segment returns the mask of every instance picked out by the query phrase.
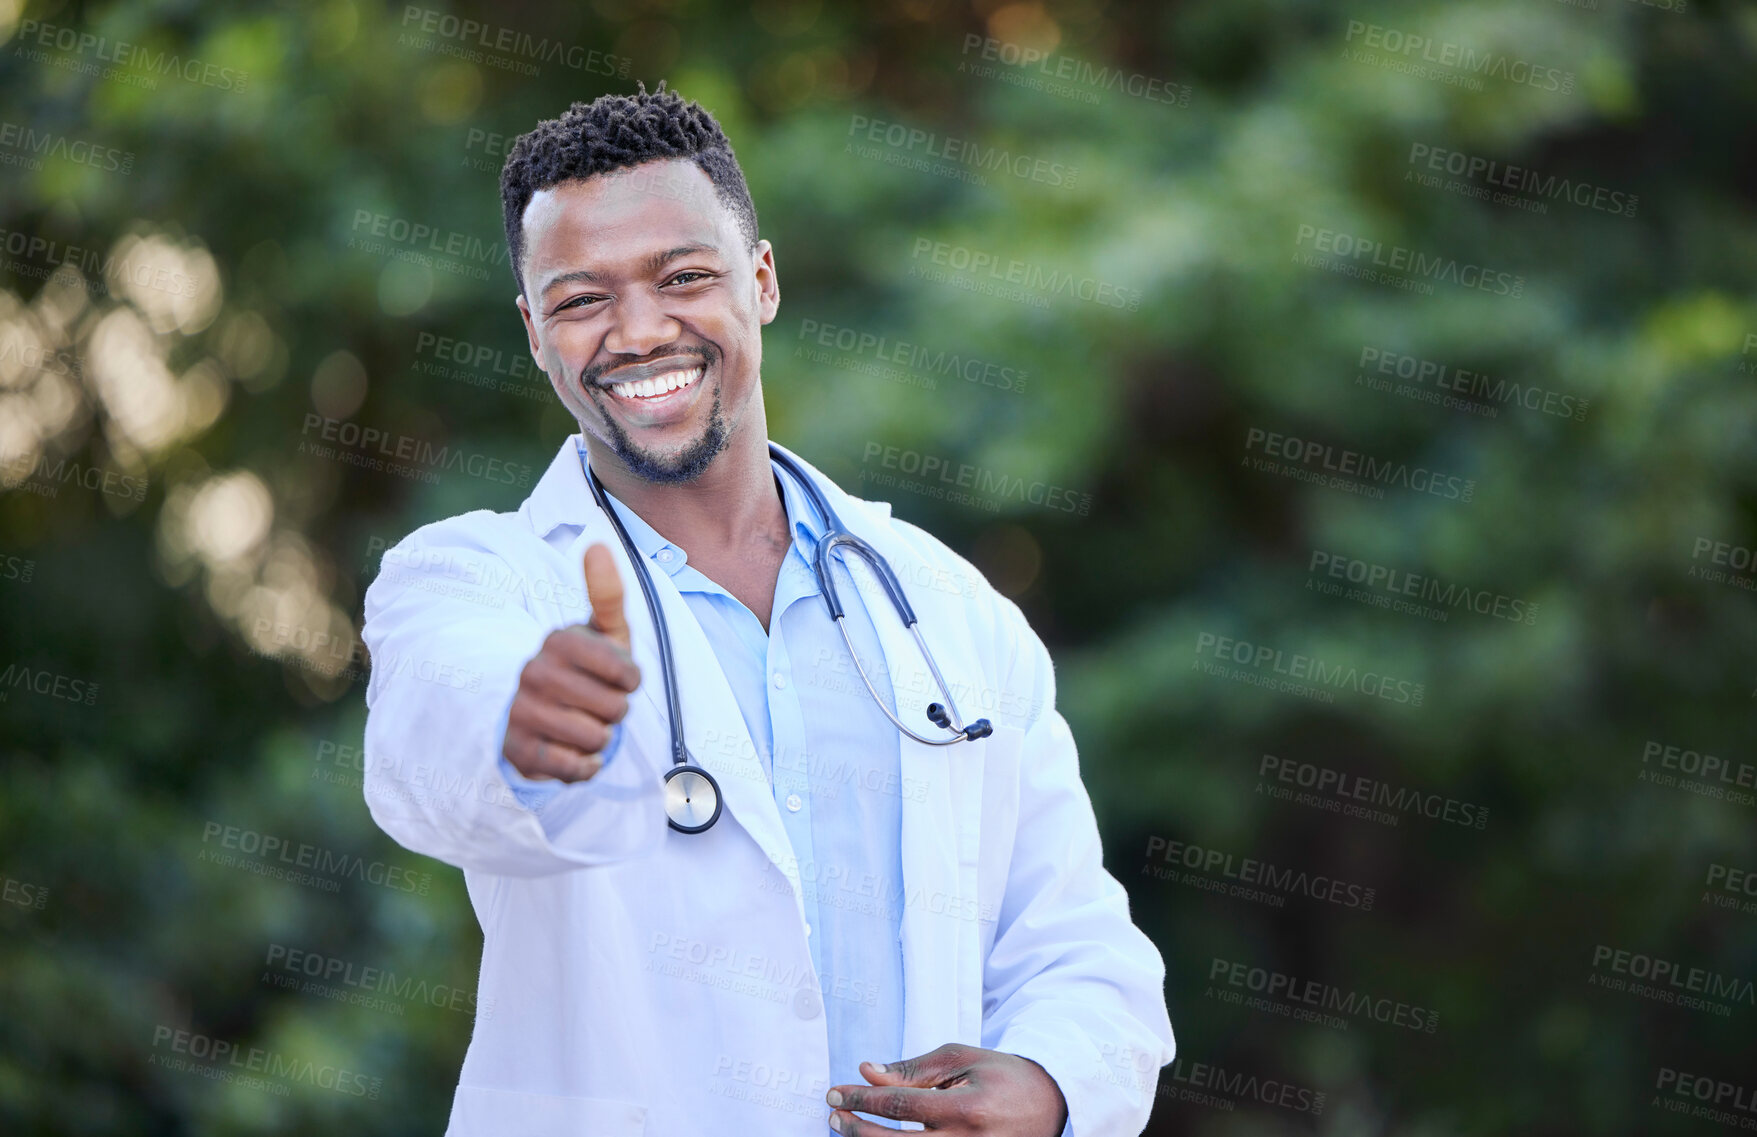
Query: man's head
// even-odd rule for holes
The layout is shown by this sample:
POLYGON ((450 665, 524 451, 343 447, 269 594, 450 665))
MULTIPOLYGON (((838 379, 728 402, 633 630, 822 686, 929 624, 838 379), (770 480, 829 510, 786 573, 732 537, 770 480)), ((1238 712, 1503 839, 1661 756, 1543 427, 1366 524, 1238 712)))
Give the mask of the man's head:
POLYGON ((533 356, 587 434, 616 454, 633 473, 651 482, 694 479, 733 439, 754 431, 767 443, 760 388, 761 325, 772 321, 779 301, 771 248, 757 237, 754 206, 731 147, 713 116, 662 87, 657 91, 575 104, 558 119, 544 121, 514 144, 501 175, 502 199, 510 255, 533 356))

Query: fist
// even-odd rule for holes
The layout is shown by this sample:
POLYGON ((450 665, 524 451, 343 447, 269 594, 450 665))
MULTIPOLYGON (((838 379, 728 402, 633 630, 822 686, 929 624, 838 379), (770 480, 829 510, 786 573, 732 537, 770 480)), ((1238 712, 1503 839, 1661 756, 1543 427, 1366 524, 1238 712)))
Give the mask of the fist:
POLYGON ((602 752, 610 740, 611 727, 622 720, 628 709, 628 695, 638 688, 641 675, 630 654, 630 634, 623 610, 624 590, 611 551, 600 542, 585 550, 584 575, 591 616, 588 623, 559 629, 548 636, 539 652, 524 666, 508 720, 503 752, 508 762, 526 778, 572 782, 590 779, 602 766, 602 752))

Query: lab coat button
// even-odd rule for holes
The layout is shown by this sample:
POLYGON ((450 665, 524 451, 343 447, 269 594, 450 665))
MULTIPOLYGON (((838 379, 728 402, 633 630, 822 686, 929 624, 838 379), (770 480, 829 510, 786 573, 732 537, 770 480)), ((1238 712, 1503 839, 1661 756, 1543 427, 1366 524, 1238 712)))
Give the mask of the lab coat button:
POLYGON ((800 1019, 809 1020, 816 1018, 821 1010, 821 998, 815 989, 807 987, 797 991, 793 999, 793 1007, 796 1014, 800 1019))
POLYGON ((797 794, 790 794, 786 800, 786 806, 789 811, 798 812, 802 807, 802 798, 797 794))

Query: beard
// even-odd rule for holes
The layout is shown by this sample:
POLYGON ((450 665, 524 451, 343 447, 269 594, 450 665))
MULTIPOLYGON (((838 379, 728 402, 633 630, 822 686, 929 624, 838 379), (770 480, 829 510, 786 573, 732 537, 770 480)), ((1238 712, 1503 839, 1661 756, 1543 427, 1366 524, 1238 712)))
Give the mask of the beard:
POLYGON ((707 423, 699 437, 667 456, 638 447, 614 417, 605 415, 607 439, 613 451, 635 476, 652 483, 679 483, 691 481, 705 472, 712 459, 726 448, 729 434, 722 412, 720 389, 716 386, 707 423))
MULTIPOLYGON (((619 422, 606 408, 606 402, 612 397, 597 383, 604 369, 590 369, 582 378, 582 385, 597 405, 604 420, 606 440, 615 454, 634 475, 650 483, 671 484, 691 481, 704 473, 714 457, 726 448, 730 432, 723 413, 720 384, 716 383, 706 425, 699 436, 676 451, 664 454, 637 446, 619 422)), ((703 383, 720 354, 712 345, 704 344, 699 351, 683 353, 699 356, 703 369, 703 383)))

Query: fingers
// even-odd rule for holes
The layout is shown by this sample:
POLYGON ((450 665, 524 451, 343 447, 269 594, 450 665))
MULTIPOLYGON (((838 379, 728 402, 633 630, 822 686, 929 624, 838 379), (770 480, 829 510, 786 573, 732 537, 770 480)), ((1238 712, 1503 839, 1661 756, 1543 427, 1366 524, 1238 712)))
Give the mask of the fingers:
POLYGON ((845 1137, 873 1137, 884 1134, 900 1133, 905 1131, 855 1117, 854 1113, 838 1110, 831 1113, 829 1123, 834 1130, 845 1137))
POLYGON ((626 659, 604 658, 594 660, 593 665, 612 673, 606 678, 579 663, 579 657, 600 653, 615 653, 618 649, 604 641, 593 641, 583 634, 564 636, 557 634, 569 647, 545 652, 530 662, 521 676, 521 690, 530 692, 538 703, 584 712, 607 724, 620 721, 628 711, 627 681, 631 676, 638 681, 638 669, 626 659), (577 643, 577 651, 568 656, 577 643))
POLYGON ((529 757, 519 765, 521 773, 528 778, 550 778, 569 783, 590 779, 603 767, 601 754, 583 754, 565 745, 539 739, 522 745, 529 757))
POLYGON ((624 590, 614 557, 608 546, 602 543, 595 543, 586 550, 584 558, 584 573, 587 596, 592 612, 589 626, 627 651, 631 643, 629 628, 623 609, 624 590))
POLYGON ((920 1056, 889 1063, 881 1071, 876 1064, 862 1063, 862 1074, 876 1086, 937 1087, 968 1072, 982 1054, 976 1049, 948 1043, 920 1056))
POLYGON ((611 724, 588 714, 567 708, 535 704, 526 709, 520 717, 519 727, 533 738, 569 748, 583 755, 597 754, 608 746, 611 735, 611 724))
MULTIPOLYGON (((826 1094, 826 1101, 839 1111, 866 1113, 899 1120, 919 1121, 931 1128, 939 1128, 962 1117, 967 1092, 899 1086, 861 1086, 845 1085, 835 1087, 826 1094)), ((873 1132, 889 1132, 894 1131, 876 1126, 873 1132)))
POLYGON ((545 642, 544 653, 592 677, 627 692, 633 692, 639 685, 640 672, 626 648, 599 633, 589 625, 575 625, 556 630, 545 642))
POLYGON ((514 767, 527 777, 555 777, 567 782, 593 777, 602 764, 600 753, 610 742, 611 726, 625 717, 628 697, 560 665, 536 660, 528 667, 521 685, 521 694, 510 707, 503 751, 514 767))
POLYGON ((893 1119, 922 1122, 927 1129, 966 1129, 984 1124, 991 1111, 971 1074, 987 1051, 974 1047, 946 1044, 918 1057, 880 1065, 864 1061, 859 1069, 872 1086, 834 1086, 825 1099, 835 1109, 830 1118, 838 1133, 862 1137, 899 1131, 854 1117, 855 1111, 893 1119))

